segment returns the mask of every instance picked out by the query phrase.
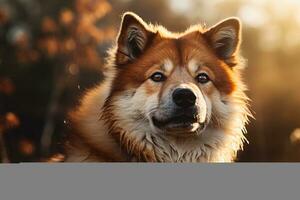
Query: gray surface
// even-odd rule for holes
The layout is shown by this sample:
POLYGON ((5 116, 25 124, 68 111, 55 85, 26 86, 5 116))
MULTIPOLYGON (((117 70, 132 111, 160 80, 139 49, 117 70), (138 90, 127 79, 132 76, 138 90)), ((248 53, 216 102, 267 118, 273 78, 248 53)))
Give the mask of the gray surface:
POLYGON ((137 199, 146 200, 165 200, 169 199, 176 200, 188 200, 192 199, 203 200, 236 200, 266 200, 270 199, 275 200, 279 200, 300 199, 300 164, 255 164, 257 163, 245 164, 240 164, 28 164, 0 165, 0 200, 25 200, 64 200, 73 199, 86 200, 90 199, 109 200, 128 199, 133 200, 137 199))

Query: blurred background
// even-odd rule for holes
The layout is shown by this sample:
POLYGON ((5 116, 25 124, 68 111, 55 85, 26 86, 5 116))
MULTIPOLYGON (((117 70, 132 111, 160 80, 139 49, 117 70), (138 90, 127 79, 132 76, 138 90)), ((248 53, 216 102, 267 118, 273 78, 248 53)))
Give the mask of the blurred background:
POLYGON ((67 122, 66 113, 76 105, 83 92, 92 87, 102 79, 102 69, 106 51, 114 41, 120 21, 121 14, 125 11, 134 11, 148 22, 159 23, 165 26, 172 31, 183 31, 191 24, 204 22, 209 26, 228 16, 238 16, 243 22, 243 33, 242 54, 248 61, 248 66, 244 73, 244 78, 249 88, 248 94, 252 100, 251 109, 256 119, 247 126, 249 143, 238 156, 238 161, 245 162, 259 161, 276 162, 295 162, 300 161, 300 45, 300 0, 288 0, 284 1, 276 0, 213 0, 209 1, 195 0, 84 0, 0 0, 0 157, 2 162, 45 161, 52 154, 58 160, 62 158, 62 151, 61 142, 66 133, 67 122))

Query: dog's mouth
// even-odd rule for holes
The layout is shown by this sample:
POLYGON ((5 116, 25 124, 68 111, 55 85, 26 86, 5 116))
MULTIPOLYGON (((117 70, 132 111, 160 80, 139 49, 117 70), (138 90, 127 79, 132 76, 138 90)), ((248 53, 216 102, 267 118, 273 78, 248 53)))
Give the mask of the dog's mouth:
POLYGON ((204 123, 199 123, 197 116, 194 115, 194 116, 182 114, 183 115, 179 115, 171 117, 167 119, 160 120, 153 116, 152 119, 153 125, 159 129, 167 133, 173 134, 184 133, 195 133, 197 129, 198 131, 200 128, 200 130, 204 129, 205 126, 204 123))

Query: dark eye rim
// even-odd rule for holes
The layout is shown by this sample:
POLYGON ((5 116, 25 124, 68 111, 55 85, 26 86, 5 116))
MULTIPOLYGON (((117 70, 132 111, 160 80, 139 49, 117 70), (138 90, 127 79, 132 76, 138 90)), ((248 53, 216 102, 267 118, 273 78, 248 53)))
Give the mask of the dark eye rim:
POLYGON ((154 72, 150 77, 151 80, 155 82, 162 82, 166 80, 166 76, 161 72, 154 72), (154 77, 157 76, 158 75, 161 77, 157 79, 157 78, 154 77))
POLYGON ((211 80, 208 74, 204 72, 199 73, 196 77, 197 82, 198 82, 202 84, 208 83, 210 80, 211 82, 211 80), (201 76, 205 77, 206 78, 201 80, 200 77, 201 76))

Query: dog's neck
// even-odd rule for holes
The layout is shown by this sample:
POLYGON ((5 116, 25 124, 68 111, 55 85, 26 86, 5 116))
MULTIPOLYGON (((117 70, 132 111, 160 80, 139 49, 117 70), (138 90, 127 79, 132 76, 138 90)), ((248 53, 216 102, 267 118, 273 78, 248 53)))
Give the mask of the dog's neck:
POLYGON ((104 114, 102 119, 108 128, 109 133, 128 156, 130 160, 149 162, 232 162, 236 157, 237 151, 241 149, 245 138, 243 133, 244 123, 233 119, 243 119, 239 113, 237 113, 227 126, 231 128, 219 127, 209 125, 203 132, 193 136, 177 137, 165 134, 166 133, 155 133, 151 128, 148 121, 144 119, 134 119, 128 118, 124 121, 115 116, 109 106, 104 108, 104 114))
POLYGON ((243 142, 242 134, 233 134, 227 133, 220 129, 209 128, 199 135, 184 137, 179 136, 179 137, 163 134, 155 134, 148 132, 138 132, 134 131, 130 133, 125 131, 121 128, 111 127, 113 131, 112 134, 116 140, 128 156, 129 161, 154 162, 230 162, 234 160, 236 156, 236 154, 243 142))

